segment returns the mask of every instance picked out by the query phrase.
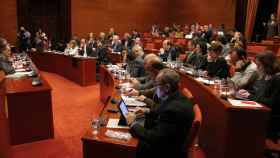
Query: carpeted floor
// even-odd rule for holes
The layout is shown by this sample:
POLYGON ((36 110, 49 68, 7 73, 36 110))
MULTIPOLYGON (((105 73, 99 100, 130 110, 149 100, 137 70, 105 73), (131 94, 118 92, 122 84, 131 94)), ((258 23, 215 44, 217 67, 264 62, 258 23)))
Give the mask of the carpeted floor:
POLYGON ((32 143, 15 146, 12 147, 13 158, 82 158, 82 149, 81 138, 86 130, 90 128, 90 120, 98 116, 99 113, 102 108, 102 104, 99 100, 99 84, 87 87, 81 87, 75 83, 68 80, 58 75, 46 72, 42 72, 42 74, 50 84, 53 89, 52 91, 53 111, 54 117, 55 139, 46 140, 32 143))

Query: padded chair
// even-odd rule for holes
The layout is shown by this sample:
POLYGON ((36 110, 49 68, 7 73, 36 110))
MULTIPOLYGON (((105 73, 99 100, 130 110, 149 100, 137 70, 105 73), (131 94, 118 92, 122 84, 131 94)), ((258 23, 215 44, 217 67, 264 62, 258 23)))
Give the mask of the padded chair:
POLYGON ((183 95, 187 97, 193 104, 195 104, 194 97, 190 91, 186 88, 184 88, 181 90, 183 95))
POLYGON ((256 56, 256 54, 260 53, 268 49, 267 48, 266 46, 265 46, 251 45, 253 46, 247 46, 246 52, 247 51, 249 56, 254 57, 256 56))
POLYGON ((193 122, 192 127, 189 133, 189 135, 187 141, 187 154, 188 158, 195 158, 195 154, 196 156, 198 152, 198 150, 200 150, 198 143, 199 141, 199 133, 202 121, 202 114, 200 108, 198 104, 195 104, 193 108, 195 116, 193 122))

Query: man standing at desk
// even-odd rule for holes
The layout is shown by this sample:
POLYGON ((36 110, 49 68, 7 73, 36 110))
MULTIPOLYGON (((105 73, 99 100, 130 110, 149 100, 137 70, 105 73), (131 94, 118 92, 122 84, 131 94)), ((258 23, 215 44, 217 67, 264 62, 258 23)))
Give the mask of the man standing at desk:
POLYGON ((135 113, 130 113, 126 116, 127 122, 130 126, 130 130, 133 135, 139 139, 139 143, 137 149, 136 156, 137 158, 156 157, 165 157, 182 158, 186 158, 186 152, 187 150, 186 145, 187 137, 191 127, 194 118, 193 107, 192 103, 178 91, 179 87, 180 76, 173 70, 169 69, 163 69, 157 76, 155 85, 156 89, 156 93, 160 99, 160 106, 157 108, 145 113, 145 125, 144 127, 134 121, 136 117, 135 113))

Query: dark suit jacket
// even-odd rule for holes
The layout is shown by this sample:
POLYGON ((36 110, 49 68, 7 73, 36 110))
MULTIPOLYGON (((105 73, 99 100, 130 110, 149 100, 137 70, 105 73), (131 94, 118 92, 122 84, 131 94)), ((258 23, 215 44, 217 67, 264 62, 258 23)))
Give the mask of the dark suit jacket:
POLYGON ((113 52, 122 52, 123 48, 122 44, 120 43, 113 43, 111 47, 113 52))
POLYGON ((143 77, 145 74, 144 65, 144 61, 143 56, 140 56, 131 61, 128 61, 128 72, 129 72, 131 77, 143 77))
POLYGON ((6 58, 8 57, 6 57, 2 54, 0 54, 0 70, 2 70, 6 73, 4 74, 11 74, 15 73, 15 71, 13 67, 11 62, 6 58))
POLYGON ((227 63, 225 59, 221 57, 219 57, 216 61, 210 62, 207 61, 207 56, 204 56, 203 62, 201 64, 202 66, 200 67, 204 70, 207 70, 208 74, 208 76, 213 77, 225 78, 229 77, 229 72, 227 63))
POLYGON ((278 138, 278 134, 280 131, 280 123, 279 125, 280 119, 280 108, 279 104, 280 102, 280 73, 279 73, 275 75, 269 80, 258 80, 253 84, 252 89, 250 92, 251 94, 249 97, 250 100, 253 100, 263 104, 271 109, 269 116, 267 131, 267 137, 273 140, 277 140, 278 138))
POLYGON ((171 59, 172 61, 176 61, 176 58, 179 57, 179 53, 175 47, 171 47, 169 50, 164 52, 164 54, 161 54, 160 57, 163 61, 167 61, 169 54, 171 54, 171 59))
POLYGON ((145 127, 142 126, 136 123, 131 126, 131 130, 132 135, 139 138, 139 143, 137 149, 137 158, 158 157, 182 158, 186 158, 186 152, 187 150, 186 145, 186 141, 194 118, 193 107, 192 103, 188 99, 178 92, 176 92, 166 100, 161 102, 159 107, 153 110, 148 114, 146 114, 145 127))

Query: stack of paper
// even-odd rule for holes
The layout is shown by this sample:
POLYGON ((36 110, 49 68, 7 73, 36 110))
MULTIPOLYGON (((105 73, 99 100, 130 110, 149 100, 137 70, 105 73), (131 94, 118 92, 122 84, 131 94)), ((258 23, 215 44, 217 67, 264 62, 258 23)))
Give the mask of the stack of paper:
POLYGON ((127 129, 130 127, 126 126, 120 126, 118 125, 119 121, 119 119, 115 119, 111 118, 108 120, 107 127, 106 125, 107 128, 118 129, 127 129))
POLYGON ((253 101, 247 101, 241 100, 229 99, 228 97, 228 101, 234 106, 241 107, 253 107, 260 108, 263 106, 258 103, 253 101))
POLYGON ((214 82, 215 81, 206 79, 199 77, 195 79, 198 81, 206 84, 213 85, 214 85, 214 82))
POLYGON ((124 101, 127 106, 134 106, 141 107, 146 106, 146 103, 142 102, 138 100, 134 97, 122 96, 123 101, 124 101))

